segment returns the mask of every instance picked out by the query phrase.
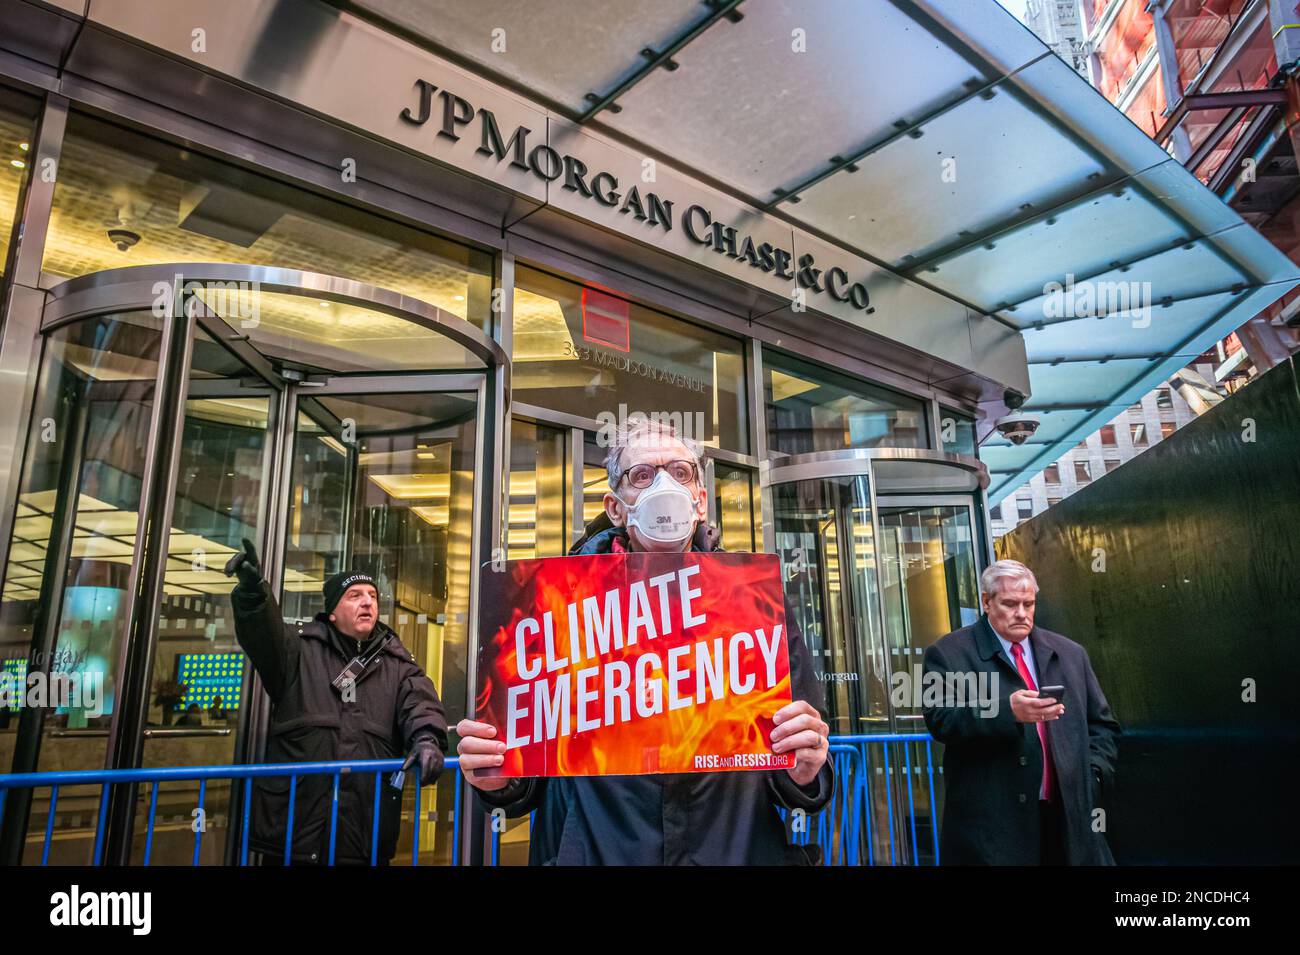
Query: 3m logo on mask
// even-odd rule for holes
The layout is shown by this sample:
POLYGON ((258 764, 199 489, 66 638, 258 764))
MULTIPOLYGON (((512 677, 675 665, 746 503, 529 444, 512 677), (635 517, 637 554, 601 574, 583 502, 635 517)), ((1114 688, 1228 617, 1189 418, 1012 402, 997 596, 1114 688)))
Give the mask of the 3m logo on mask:
POLYGON ((623 501, 628 509, 627 522, 628 528, 635 527, 640 535, 646 539, 666 544, 679 543, 692 534, 697 520, 696 502, 689 490, 675 480, 665 470, 659 470, 653 483, 642 491, 633 505, 623 501))

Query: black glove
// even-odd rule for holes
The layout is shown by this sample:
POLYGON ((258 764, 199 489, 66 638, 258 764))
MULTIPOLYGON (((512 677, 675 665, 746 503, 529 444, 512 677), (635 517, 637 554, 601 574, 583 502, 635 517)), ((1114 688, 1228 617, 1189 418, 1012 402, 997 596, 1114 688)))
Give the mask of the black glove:
POLYGON ((241 540, 245 550, 235 553, 227 562, 223 571, 227 577, 238 575, 239 588, 248 591, 259 591, 262 580, 262 575, 259 560, 253 544, 249 539, 245 538, 241 540))
POLYGON ((422 738, 414 742, 408 755, 402 767, 402 772, 405 772, 418 762, 419 781, 421 785, 430 785, 438 778, 444 766, 444 754, 433 740, 428 738, 422 738))

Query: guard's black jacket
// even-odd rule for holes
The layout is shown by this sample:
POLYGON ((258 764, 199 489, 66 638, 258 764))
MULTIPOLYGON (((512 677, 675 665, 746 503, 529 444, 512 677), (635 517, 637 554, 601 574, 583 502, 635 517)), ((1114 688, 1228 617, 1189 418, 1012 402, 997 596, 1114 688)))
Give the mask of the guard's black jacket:
MULTIPOLYGON (((835 780, 830 758, 808 788, 798 786, 785 770, 569 778, 565 777, 516 780, 496 792, 473 791, 489 809, 501 807, 510 818, 537 811, 531 832, 530 859, 531 865, 775 865, 808 863, 815 848, 790 845, 777 807, 817 813, 829 802, 835 780)), ((786 620, 793 698, 809 701, 825 717, 824 689, 814 675, 811 655, 787 607, 786 620)), ((587 534, 571 552, 608 553, 616 537, 626 550, 626 531, 612 527, 603 513, 587 526, 587 534)), ((694 541, 693 550, 715 551, 719 534, 715 529, 701 524, 694 541)))
MULTIPOLYGON (((354 685, 354 702, 346 702, 330 683, 358 652, 358 642, 337 632, 324 612, 304 624, 286 625, 264 581, 256 594, 237 587, 232 594, 236 636, 260 676, 273 704, 265 759, 267 763, 345 760, 392 759, 406 754, 417 739, 432 739, 443 753, 447 747, 447 722, 433 683, 396 636, 354 685)), ((373 774, 343 774, 340 781, 335 857, 337 863, 369 864, 375 787, 373 774)), ((332 776, 299 776, 295 803, 292 860, 297 863, 323 863, 328 859, 332 776)), ((286 837, 289 781, 288 777, 257 779, 252 794, 250 848, 282 858, 286 837)), ((381 818, 378 858, 386 862, 394 855, 400 822, 400 793, 389 787, 386 773, 381 785, 381 818)), ((372 641, 390 629, 377 622, 372 641)))

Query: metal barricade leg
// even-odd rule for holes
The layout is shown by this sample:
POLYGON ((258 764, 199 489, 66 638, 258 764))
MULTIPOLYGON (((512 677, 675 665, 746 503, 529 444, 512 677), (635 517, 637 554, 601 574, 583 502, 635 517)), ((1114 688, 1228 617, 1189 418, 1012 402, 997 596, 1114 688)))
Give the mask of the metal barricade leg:
POLYGON ((292 845, 298 775, 291 776, 288 805, 288 812, 283 862, 285 866, 291 866, 291 851, 292 845))
POLYGON ((151 795, 147 826, 144 866, 150 865, 153 840, 155 830, 159 783, 154 781, 151 787, 151 795))
POLYGON ((206 820, 205 801, 207 780, 200 780, 197 821, 198 825, 195 831, 195 840, 192 865, 197 867, 200 863, 201 851, 201 842, 203 833, 206 829, 206 820))
POLYGON ((59 789, 58 785, 51 786, 50 803, 45 832, 41 863, 42 866, 48 866, 48 862, 59 789))

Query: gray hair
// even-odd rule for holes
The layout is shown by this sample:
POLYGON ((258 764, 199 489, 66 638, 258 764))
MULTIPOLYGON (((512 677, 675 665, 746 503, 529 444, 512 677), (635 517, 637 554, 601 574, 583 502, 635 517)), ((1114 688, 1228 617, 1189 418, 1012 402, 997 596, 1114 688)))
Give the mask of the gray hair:
POLYGON ((1000 592, 1000 581, 1011 581, 1018 589, 1025 584, 1030 585, 1036 594, 1039 588, 1035 575, 1025 564, 1010 559, 996 561, 985 568, 980 578, 980 588, 982 593, 992 596, 1000 592))
POLYGON ((610 488, 616 490, 626 471, 622 463, 623 451, 629 448, 660 443, 665 439, 675 439, 685 447, 697 469, 698 478, 703 482, 703 447, 692 438, 682 435, 671 419, 673 415, 655 414, 648 416, 639 412, 633 412, 615 432, 609 443, 604 462, 610 488))

